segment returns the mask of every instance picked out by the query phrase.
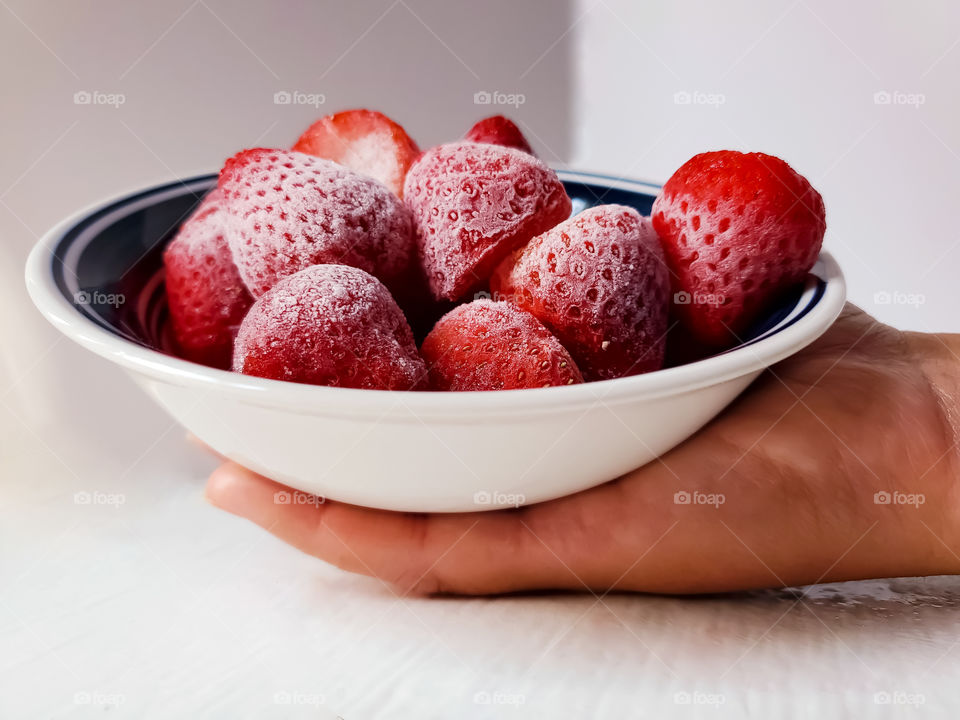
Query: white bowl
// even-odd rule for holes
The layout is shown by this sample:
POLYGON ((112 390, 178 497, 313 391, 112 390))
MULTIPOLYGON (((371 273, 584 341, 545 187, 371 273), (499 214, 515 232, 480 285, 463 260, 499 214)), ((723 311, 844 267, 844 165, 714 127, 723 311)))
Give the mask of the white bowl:
MULTIPOLYGON (((564 387, 497 392, 458 393, 390 392, 309 386, 244 376, 187 362, 157 350, 164 313, 160 251, 178 223, 214 181, 212 175, 142 191, 83 212, 49 232, 32 251, 25 271, 30 295, 44 316, 69 338, 122 367, 181 424, 219 453, 295 489, 338 501, 399 511, 452 512, 485 510, 550 500, 606 482, 650 461, 683 441, 715 416, 769 366, 810 344, 832 324, 846 301, 842 271, 830 255, 823 253, 803 288, 771 313, 743 345, 714 357, 644 375, 564 387)), ((560 171, 577 208, 602 201, 631 204, 647 214, 657 186, 583 173, 560 171)))

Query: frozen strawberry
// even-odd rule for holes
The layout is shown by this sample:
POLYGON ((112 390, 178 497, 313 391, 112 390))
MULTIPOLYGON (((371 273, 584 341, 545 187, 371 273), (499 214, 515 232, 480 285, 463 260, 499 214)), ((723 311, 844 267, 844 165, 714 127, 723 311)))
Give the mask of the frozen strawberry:
POLYGON ((421 258, 431 290, 437 299, 457 300, 484 283, 495 266, 510 252, 569 216, 571 203, 557 175, 547 166, 527 153, 512 148, 467 142, 440 145, 427 151, 410 169, 405 186, 405 200, 414 212, 421 258))
POLYGON ((504 116, 498 115, 485 118, 477 122, 465 135, 463 139, 474 142, 494 144, 518 149, 530 154, 534 154, 530 145, 516 124, 504 116))
POLYGON ((429 367, 431 387, 437 390, 469 391, 518 389, 569 385, 584 381, 574 361, 558 339, 531 314, 511 304, 481 299, 459 306, 440 319, 423 343, 422 354, 429 367))
POLYGON ((588 381, 622 377, 659 369, 663 362, 669 305, 669 277, 658 240, 650 222, 632 208, 618 205, 592 207, 537 237, 504 261, 491 278, 491 289, 496 299, 507 299, 530 311, 557 336, 570 352, 588 381))
POLYGON ((243 150, 227 161, 220 175, 219 185, 226 198, 230 221, 229 243, 240 274, 254 298, 262 295, 280 279, 315 264, 328 263, 354 266, 375 275, 390 287, 409 271, 415 251, 412 217, 409 209, 381 184, 330 161, 291 151, 260 149, 243 150))
POLYGON ((783 160, 766 154, 719 151, 695 155, 671 176, 654 204, 652 218, 673 275, 674 300, 678 316, 700 342, 718 348, 736 341, 779 293, 802 281, 818 257, 826 227, 824 206, 820 194, 783 160))
POLYGON ((225 216, 221 192, 215 189, 206 196, 191 217, 187 219, 164 251, 165 282, 172 332, 179 351, 186 359, 221 368, 229 367, 234 337, 243 318, 253 301, 235 267, 224 233, 225 216))
POLYGON ((316 265, 283 279, 256 301, 241 325, 235 345, 232 369, 242 373, 279 380, 320 385, 372 389, 405 390, 417 388, 426 379, 426 369, 419 355, 407 322, 386 287, 370 274, 352 267, 339 265, 316 265))
POLYGON ((418 146, 407 134, 401 126, 382 113, 363 109, 345 111, 323 117, 308 128, 294 146, 294 150, 334 161, 359 173, 373 178, 382 183, 398 196, 402 197, 404 178, 410 166, 420 154, 418 146))

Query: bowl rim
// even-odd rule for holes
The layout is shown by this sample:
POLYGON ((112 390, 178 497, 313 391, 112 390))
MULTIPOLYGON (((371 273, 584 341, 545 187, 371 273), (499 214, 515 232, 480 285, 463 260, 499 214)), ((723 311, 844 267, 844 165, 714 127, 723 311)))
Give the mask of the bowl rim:
MULTIPOLYGON (((393 415, 467 420, 481 416, 523 415, 555 412, 559 410, 629 403, 688 392, 756 373, 797 352, 823 334, 839 315, 846 301, 846 286, 842 270, 829 252, 822 251, 815 267, 820 293, 804 314, 758 338, 720 354, 685 364, 635 376, 559 387, 499 391, 445 392, 370 390, 309 385, 255 377, 203 366, 141 345, 105 329, 68 302, 57 286, 53 271, 57 244, 70 229, 100 211, 158 193, 162 188, 182 186, 185 191, 201 181, 216 177, 209 174, 146 187, 92 204, 56 225, 43 235, 30 252, 24 273, 29 296, 43 316, 57 329, 79 345, 133 372, 162 382, 221 393, 238 401, 292 412, 387 417, 393 415)), ((561 179, 656 195, 658 184, 595 172, 558 168, 561 179)))

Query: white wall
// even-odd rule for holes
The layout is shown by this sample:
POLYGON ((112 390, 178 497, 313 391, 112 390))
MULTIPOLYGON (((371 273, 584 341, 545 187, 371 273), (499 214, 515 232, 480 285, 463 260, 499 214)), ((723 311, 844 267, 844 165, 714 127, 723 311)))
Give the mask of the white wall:
POLYGON ((577 142, 574 163, 662 181, 689 156, 702 150, 724 148, 760 150, 781 156, 811 180, 824 196, 828 215, 826 247, 836 255, 847 275, 852 299, 884 320, 911 329, 959 330, 960 229, 956 220, 960 182, 960 4, 943 0, 912 2, 837 2, 833 0, 639 3, 628 0, 576 0, 577 142), (914 93, 923 104, 875 104, 875 92, 914 93), (722 96, 722 104, 675 104, 677 92, 722 96), (894 302, 916 301, 912 304, 876 304, 875 294, 889 292, 894 302))

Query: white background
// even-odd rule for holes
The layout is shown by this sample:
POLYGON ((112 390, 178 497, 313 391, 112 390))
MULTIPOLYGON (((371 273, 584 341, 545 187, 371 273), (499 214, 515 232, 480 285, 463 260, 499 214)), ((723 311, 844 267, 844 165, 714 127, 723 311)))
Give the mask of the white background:
POLYGON ((490 600, 400 601, 378 583, 333 571, 202 503, 202 480, 214 463, 184 443, 181 432, 123 376, 59 338, 27 304, 21 277, 25 253, 43 230, 86 204, 157 181, 214 170, 235 149, 255 144, 288 145, 317 114, 368 105, 394 115, 425 146, 458 136, 490 108, 473 105, 474 92, 523 93, 520 108, 499 108, 518 119, 544 159, 659 181, 694 152, 726 146, 782 155, 822 191, 828 208, 827 245, 847 271, 852 298, 883 319, 909 329, 960 330, 957 314, 959 124, 960 8, 956 3, 712 2, 484 2, 253 3, 216 0, 147 3, 2 0, 0 4, 3 103, 0 125, 0 469, 0 718, 100 715, 107 709, 131 717, 371 717, 744 716, 790 715, 881 717, 918 711, 912 706, 876 705, 875 693, 921 705, 926 717, 947 712, 960 657, 956 644, 960 584, 950 579, 888 581, 809 590, 799 603, 789 594, 694 600, 625 597, 542 597, 490 600), (283 90, 325 95, 322 107, 273 104, 274 93, 283 90), (121 106, 74 104, 75 92, 123 94, 121 106), (677 705, 677 694, 722 697, 723 707, 677 705), (875 104, 881 91, 913 95, 914 104, 875 104), (81 504, 98 493, 113 494, 118 505, 81 504), (524 705, 474 703, 477 692, 524 705), (875 304, 882 291, 914 304, 875 304))

